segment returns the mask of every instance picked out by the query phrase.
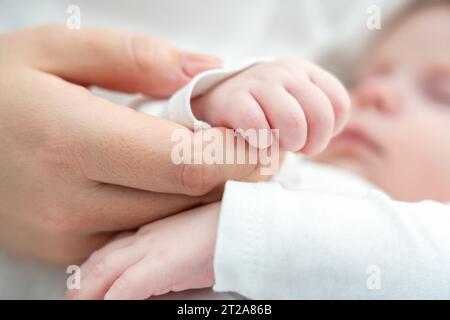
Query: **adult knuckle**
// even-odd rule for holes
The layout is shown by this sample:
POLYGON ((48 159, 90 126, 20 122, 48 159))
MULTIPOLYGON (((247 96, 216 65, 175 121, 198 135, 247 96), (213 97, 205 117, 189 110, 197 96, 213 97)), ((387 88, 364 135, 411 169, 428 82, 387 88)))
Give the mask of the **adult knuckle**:
POLYGON ((154 66, 155 62, 155 58, 157 58, 158 50, 163 44, 156 39, 144 34, 136 33, 131 33, 125 37, 126 41, 126 45, 128 49, 133 67, 138 71, 142 73, 146 73, 151 72, 154 66))
POLYGON ((72 144, 67 142, 66 138, 59 136, 55 136, 55 137, 48 139, 45 143, 39 150, 36 154, 38 159, 44 164, 49 166, 53 169, 60 168, 70 168, 75 161, 78 157, 75 152, 72 144))

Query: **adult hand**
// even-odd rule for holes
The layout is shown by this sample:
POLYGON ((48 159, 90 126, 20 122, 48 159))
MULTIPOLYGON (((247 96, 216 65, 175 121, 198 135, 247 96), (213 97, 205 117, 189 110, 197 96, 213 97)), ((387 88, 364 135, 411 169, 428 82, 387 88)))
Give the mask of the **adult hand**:
POLYGON ((19 255, 52 263, 65 264, 79 262, 121 231, 136 228, 145 223, 220 198, 221 192, 213 192, 228 179, 254 179, 258 174, 258 165, 175 165, 171 160, 171 135, 174 130, 187 130, 179 125, 126 108, 92 95, 86 87, 92 85, 125 92, 140 92, 153 97, 167 97, 200 72, 220 65, 220 60, 181 51, 152 37, 98 29, 69 30, 60 25, 47 25, 41 27, 0 35, 0 249, 19 255))

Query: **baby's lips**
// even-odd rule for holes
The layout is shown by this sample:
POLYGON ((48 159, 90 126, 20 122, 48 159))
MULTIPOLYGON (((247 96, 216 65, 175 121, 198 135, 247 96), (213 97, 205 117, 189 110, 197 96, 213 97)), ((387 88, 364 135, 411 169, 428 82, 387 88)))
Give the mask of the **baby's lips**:
POLYGON ((206 71, 210 69, 218 68, 222 67, 222 61, 220 58, 212 56, 195 53, 189 52, 182 52, 180 55, 180 59, 183 72, 190 77, 192 77, 202 72, 206 71))

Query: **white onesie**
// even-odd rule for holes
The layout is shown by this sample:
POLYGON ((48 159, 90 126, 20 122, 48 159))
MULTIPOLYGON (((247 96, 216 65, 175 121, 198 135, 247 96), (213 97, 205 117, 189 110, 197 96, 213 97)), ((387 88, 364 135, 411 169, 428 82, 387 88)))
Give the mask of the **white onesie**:
MULTIPOLYGON (((436 202, 406 203, 392 200, 369 183, 351 174, 326 166, 311 163, 293 154, 288 154, 279 174, 270 182, 256 183, 228 182, 222 202, 214 265, 216 281, 214 290, 220 292, 233 291, 250 298, 267 299, 450 299, 450 206, 436 202)), ((190 107, 190 99, 204 92, 210 87, 248 65, 240 68, 228 70, 211 70, 196 77, 192 82, 175 94, 171 100, 162 104, 151 103, 143 106, 142 111, 154 114, 158 113, 171 120, 191 128, 210 126, 195 119, 190 107)))

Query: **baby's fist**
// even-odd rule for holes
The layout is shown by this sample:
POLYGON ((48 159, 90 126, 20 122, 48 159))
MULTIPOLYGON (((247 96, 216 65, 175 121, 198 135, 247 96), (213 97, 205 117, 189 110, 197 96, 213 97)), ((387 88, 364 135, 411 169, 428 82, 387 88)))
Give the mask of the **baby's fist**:
POLYGON ((302 60, 278 60, 273 62, 257 64, 227 79, 192 101, 192 108, 194 113, 198 118, 207 122, 214 126, 222 126, 234 129, 279 129, 279 142, 282 149, 307 154, 314 154, 323 150, 327 145, 333 136, 340 132, 344 126, 349 112, 350 104, 350 99, 345 88, 334 76, 312 63, 302 60))

